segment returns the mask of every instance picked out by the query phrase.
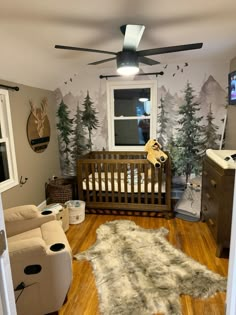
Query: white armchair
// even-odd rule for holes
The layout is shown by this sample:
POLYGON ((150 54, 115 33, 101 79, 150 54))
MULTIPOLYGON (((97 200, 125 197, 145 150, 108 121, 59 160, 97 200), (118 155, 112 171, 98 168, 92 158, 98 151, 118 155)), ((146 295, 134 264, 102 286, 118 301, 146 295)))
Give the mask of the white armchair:
POLYGON ((18 315, 42 315, 57 311, 60 309, 64 302, 72 280, 72 255, 70 246, 60 223, 56 218, 54 214, 42 215, 36 206, 32 205, 28 205, 5 209, 4 213, 9 252, 14 287, 16 300, 16 304, 18 315))

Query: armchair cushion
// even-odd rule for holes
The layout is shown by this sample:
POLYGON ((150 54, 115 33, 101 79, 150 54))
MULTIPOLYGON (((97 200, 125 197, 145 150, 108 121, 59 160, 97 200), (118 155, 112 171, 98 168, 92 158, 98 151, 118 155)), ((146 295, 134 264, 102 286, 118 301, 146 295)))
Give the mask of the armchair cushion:
MULTIPOLYGON (((45 243, 42 239, 38 238, 35 237, 30 240, 25 239, 27 240, 22 239, 18 241, 9 241, 8 244, 10 256, 11 259, 19 259, 19 257, 23 257, 25 260, 27 254, 29 259, 31 255, 45 255, 46 253, 45 243)), ((29 261, 26 262, 29 263, 29 261)))
POLYGON ((52 213, 47 215, 43 215, 35 205, 25 205, 21 206, 10 208, 4 210, 4 216, 6 228, 7 237, 10 237, 17 234, 40 227, 41 225, 45 223, 56 219, 56 215, 52 213))
POLYGON ((66 236, 60 224, 57 220, 55 220, 42 224, 41 228, 38 228, 15 235, 8 238, 9 254, 12 255, 15 250, 20 250, 24 248, 30 248, 31 245, 35 247, 35 244, 43 245, 45 251, 52 245, 59 242, 64 244, 66 249, 70 252, 72 257, 71 249, 66 236))
POLYGON ((23 220, 27 219, 31 219, 35 218, 39 216, 39 212, 38 208, 34 205, 23 205, 25 206, 20 206, 6 209, 4 213, 5 219, 7 222, 23 220))

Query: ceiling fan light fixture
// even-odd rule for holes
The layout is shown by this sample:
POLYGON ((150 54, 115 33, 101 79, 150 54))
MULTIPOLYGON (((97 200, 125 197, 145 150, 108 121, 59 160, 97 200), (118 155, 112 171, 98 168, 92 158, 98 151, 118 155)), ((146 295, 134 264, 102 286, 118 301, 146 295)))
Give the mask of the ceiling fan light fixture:
POLYGON ((122 51, 117 54, 117 70, 118 74, 125 76, 134 75, 138 73, 139 71, 139 67, 138 58, 136 52, 132 51, 122 51))
POLYGON ((123 67, 119 67, 117 70, 118 74, 124 76, 128 76, 137 74, 139 72, 139 68, 136 66, 121 66, 123 67))
POLYGON ((144 102, 149 101, 149 97, 147 92, 144 90, 142 90, 140 94, 139 99, 140 102, 144 102))

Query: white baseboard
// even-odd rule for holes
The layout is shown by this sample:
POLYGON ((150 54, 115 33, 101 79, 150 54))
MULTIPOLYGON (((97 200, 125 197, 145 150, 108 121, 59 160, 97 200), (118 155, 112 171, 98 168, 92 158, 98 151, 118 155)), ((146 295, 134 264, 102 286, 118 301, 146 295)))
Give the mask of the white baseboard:
POLYGON ((37 206, 40 211, 42 211, 46 206, 46 200, 45 200, 37 206))

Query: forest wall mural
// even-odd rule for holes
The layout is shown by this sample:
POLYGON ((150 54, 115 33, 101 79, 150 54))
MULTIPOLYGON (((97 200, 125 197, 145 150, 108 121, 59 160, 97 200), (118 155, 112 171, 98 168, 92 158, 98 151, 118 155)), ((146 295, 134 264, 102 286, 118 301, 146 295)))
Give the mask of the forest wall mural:
MULTIPOLYGON (((165 150, 170 151, 173 163, 173 174, 178 176, 182 175, 187 182, 192 173, 199 174, 201 166, 201 159, 207 148, 219 149, 227 110, 227 77, 230 64, 221 62, 213 63, 204 63, 196 62, 182 64, 160 65, 152 67, 152 71, 164 71, 164 75, 157 78, 157 96, 158 100, 157 107, 157 138, 165 150)), ((113 74, 109 69, 101 71, 90 67, 83 71, 69 75, 55 92, 57 103, 57 125, 62 175, 76 175, 76 160, 78 156, 92 150, 99 150, 108 149, 107 105, 106 86, 106 80, 99 79, 99 74, 113 74)), ((151 76, 139 77, 135 80, 156 79, 151 76)), ((145 72, 149 72, 150 68, 145 67, 145 72)), ((116 77, 115 80, 125 80, 116 77)))

